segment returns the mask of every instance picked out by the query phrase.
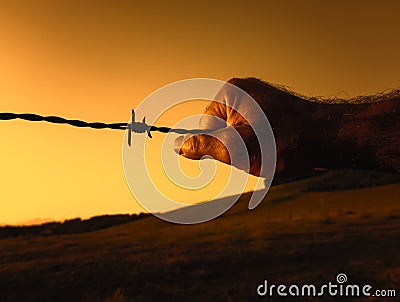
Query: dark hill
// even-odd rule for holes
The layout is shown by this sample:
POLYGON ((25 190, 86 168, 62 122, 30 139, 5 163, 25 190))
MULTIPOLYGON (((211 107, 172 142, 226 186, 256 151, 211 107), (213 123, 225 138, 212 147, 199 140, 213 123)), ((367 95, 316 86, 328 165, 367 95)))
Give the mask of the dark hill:
POLYGON ((131 214, 108 215, 96 216, 89 219, 83 220, 79 218, 71 219, 61 222, 50 222, 38 225, 24 226, 6 226, 0 227, 0 238, 5 238, 23 236, 46 236, 55 235, 72 234, 89 232, 106 228, 134 221, 149 215, 142 213, 137 215, 135 214, 129 215, 131 214))
MULTIPOLYGON (((274 186, 260 206, 251 211, 247 209, 249 194, 243 195, 236 205, 222 216, 209 222, 196 225, 178 225, 162 221, 152 216, 91 232, 46 236, 22 236, 0 239, 0 301, 221 301, 248 301, 259 300, 255 288, 265 280, 270 284, 314 284, 320 286, 330 281, 335 282, 337 274, 344 273, 348 278, 347 284, 370 284, 374 289, 395 289, 400 295, 400 260, 398 239, 400 235, 400 182, 383 185, 367 172, 342 171, 274 186), (338 188, 331 188, 337 182, 338 188), (367 178, 372 186, 367 186, 367 178)), ((275 295, 263 297, 268 301, 397 301, 396 298, 354 297, 279 297, 275 295)))

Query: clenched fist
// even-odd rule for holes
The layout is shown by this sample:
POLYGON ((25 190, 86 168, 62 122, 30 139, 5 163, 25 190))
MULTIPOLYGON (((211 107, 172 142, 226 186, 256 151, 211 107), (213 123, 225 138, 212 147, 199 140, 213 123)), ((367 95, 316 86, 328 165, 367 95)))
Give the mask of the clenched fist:
POLYGON ((214 101, 210 103, 200 121, 200 128, 212 132, 208 134, 188 135, 178 137, 175 142, 175 151, 185 157, 192 159, 200 159, 204 156, 211 156, 215 159, 234 166, 256 176, 265 176, 263 165, 271 158, 276 158, 265 152, 260 152, 267 147, 260 144, 252 125, 267 130, 267 124, 260 114, 249 105, 254 101, 249 99, 248 94, 257 102, 268 119, 275 136, 277 157, 276 172, 278 176, 295 176, 316 168, 352 168, 375 169, 400 172, 400 104, 398 91, 381 96, 379 100, 364 98, 362 104, 356 99, 341 101, 335 100, 336 104, 315 102, 289 92, 283 89, 254 78, 239 79, 233 78, 227 82, 234 85, 248 93, 239 93, 229 85, 225 85, 219 92, 214 101), (234 132, 238 133, 245 144, 248 155, 241 153, 239 138, 234 132), (261 159, 261 153, 265 158, 261 159))

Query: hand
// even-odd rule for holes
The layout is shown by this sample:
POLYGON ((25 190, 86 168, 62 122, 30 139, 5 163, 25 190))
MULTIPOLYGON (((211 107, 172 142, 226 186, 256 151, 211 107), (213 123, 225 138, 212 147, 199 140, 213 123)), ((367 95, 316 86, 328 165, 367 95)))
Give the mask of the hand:
POLYGON ((200 128, 211 131, 212 136, 206 134, 178 137, 175 142, 176 152, 190 159, 199 159, 207 155, 227 164, 231 164, 253 175, 267 177, 273 167, 270 163, 276 158, 276 177, 290 177, 302 175, 307 171, 319 168, 351 168, 372 169, 395 172, 400 172, 400 157, 398 152, 400 145, 400 89, 368 98, 362 97, 362 103, 356 103, 360 98, 345 100, 333 99, 330 105, 293 94, 289 91, 254 78, 240 79, 235 78, 227 81, 243 90, 234 89, 232 85, 226 85, 220 90, 215 99, 223 102, 214 101, 206 108, 205 113, 200 122, 200 128), (277 156, 267 153, 273 150, 268 145, 260 145, 253 128, 258 128, 257 134, 267 133, 266 123, 270 123, 274 131, 277 156), (246 145, 250 166, 245 165, 247 158, 240 147, 239 136, 233 135, 237 131, 246 145), (253 111, 254 99, 262 110, 253 111), (246 114, 246 119, 238 113, 246 114), (248 93, 240 93, 242 90, 248 93))
POLYGON ((179 136, 175 141, 175 151, 179 154, 190 159, 198 160, 205 156, 211 156, 215 159, 224 163, 233 165, 236 167, 256 176, 260 176, 261 166, 261 153, 259 143, 251 126, 260 121, 259 112, 250 109, 254 104, 254 100, 250 99, 248 95, 235 88, 231 85, 224 85, 215 98, 220 101, 213 101, 207 106, 199 124, 199 129, 210 131, 210 134, 203 134, 179 136), (238 141, 241 137, 247 149, 248 159, 241 148, 242 142, 238 141), (249 113, 246 120, 239 112, 245 112, 249 113))

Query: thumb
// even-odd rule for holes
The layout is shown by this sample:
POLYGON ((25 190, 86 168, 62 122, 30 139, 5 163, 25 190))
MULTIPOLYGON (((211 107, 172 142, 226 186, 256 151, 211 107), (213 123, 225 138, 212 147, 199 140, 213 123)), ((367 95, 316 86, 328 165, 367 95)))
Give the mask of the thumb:
POLYGON ((220 161, 225 163, 230 164, 230 157, 227 149, 223 143, 217 138, 210 135, 204 134, 200 134, 194 135, 191 134, 187 135, 183 135, 176 138, 174 144, 174 148, 175 152, 187 158, 196 160, 200 159, 204 156, 209 155, 220 161))
POLYGON ((235 127, 228 127, 214 131, 210 135, 206 134, 191 135, 178 137, 175 141, 175 151, 179 154, 190 159, 200 159, 204 156, 208 155, 221 162, 232 165, 253 175, 259 175, 260 171, 260 149, 258 141, 250 125, 242 125, 235 127))

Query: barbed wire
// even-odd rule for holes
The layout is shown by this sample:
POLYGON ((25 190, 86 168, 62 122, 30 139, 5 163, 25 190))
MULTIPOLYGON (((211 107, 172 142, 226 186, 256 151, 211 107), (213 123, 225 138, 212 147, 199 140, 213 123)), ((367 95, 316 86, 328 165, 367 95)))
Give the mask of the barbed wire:
POLYGON ((206 130, 194 129, 187 129, 164 127, 165 126, 160 127, 146 124, 145 119, 141 122, 136 122, 134 110, 132 110, 132 123, 115 123, 93 122, 88 122, 80 120, 74 119, 67 119, 62 117, 56 116, 42 116, 37 114, 27 113, 0 112, 0 120, 10 120, 19 119, 28 121, 37 122, 42 121, 55 124, 67 124, 76 127, 84 128, 101 129, 124 130, 129 130, 129 140, 128 142, 130 146, 130 132, 139 133, 148 133, 149 137, 152 137, 150 132, 155 131, 166 133, 173 132, 179 134, 198 134, 210 132, 206 130))
POLYGON ((57 116, 42 116, 37 114, 25 113, 20 113, 0 112, 0 120, 7 120, 20 119, 28 121, 44 121, 49 123, 60 124, 67 124, 76 127, 86 127, 94 129, 105 129, 107 128, 117 130, 126 130, 127 126, 127 123, 113 123, 109 124, 101 122, 88 122, 80 120, 72 119, 67 119, 57 116))

